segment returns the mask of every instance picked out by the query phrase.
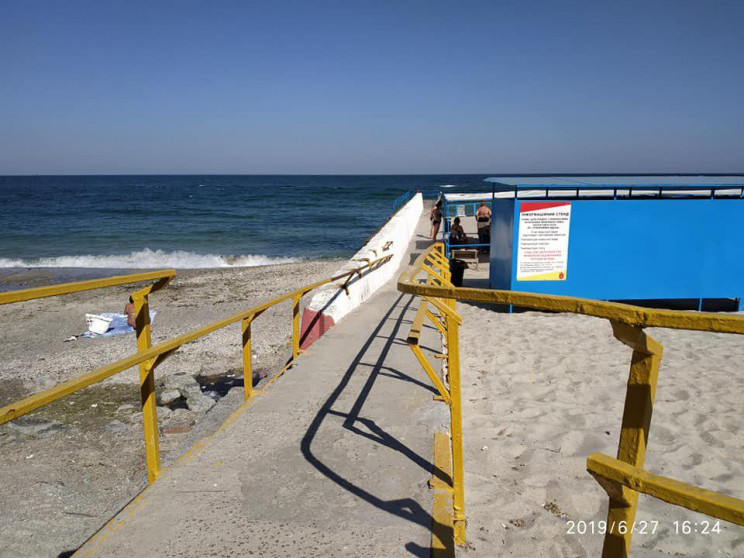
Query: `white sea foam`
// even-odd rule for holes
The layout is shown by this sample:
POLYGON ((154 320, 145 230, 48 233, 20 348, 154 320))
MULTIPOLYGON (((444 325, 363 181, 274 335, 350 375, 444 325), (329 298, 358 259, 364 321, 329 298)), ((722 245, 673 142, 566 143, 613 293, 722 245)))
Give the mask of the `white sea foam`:
POLYGON ((122 255, 90 255, 49 257, 33 259, 16 259, 0 258, 0 268, 36 268, 40 267, 67 268, 134 268, 138 269, 153 268, 177 268, 184 269, 207 268, 246 267, 290 263, 299 261, 295 258, 280 257, 276 258, 260 255, 250 255, 230 256, 214 254, 200 254, 184 251, 169 251, 144 249, 140 251, 122 255))

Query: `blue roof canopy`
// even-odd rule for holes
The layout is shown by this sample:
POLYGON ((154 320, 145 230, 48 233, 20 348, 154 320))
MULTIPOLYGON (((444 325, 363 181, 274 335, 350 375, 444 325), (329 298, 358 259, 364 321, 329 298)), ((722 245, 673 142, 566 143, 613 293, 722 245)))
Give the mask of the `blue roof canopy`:
POLYGON ((744 186, 744 175, 730 175, 669 175, 659 176, 651 175, 639 176, 608 175, 602 176, 568 175, 522 176, 514 175, 489 177, 485 181, 513 189, 519 189, 539 186, 543 187, 572 188, 590 187, 594 188, 639 187, 657 188, 665 186, 690 187, 744 186))

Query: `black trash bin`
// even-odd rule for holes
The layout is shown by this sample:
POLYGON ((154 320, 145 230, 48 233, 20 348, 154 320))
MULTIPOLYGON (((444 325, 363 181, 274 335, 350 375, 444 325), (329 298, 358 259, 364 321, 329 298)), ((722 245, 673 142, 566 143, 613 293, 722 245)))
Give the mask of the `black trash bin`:
POLYGON ((451 277, 451 281, 455 287, 462 287, 463 281, 464 270, 468 267, 467 262, 459 259, 450 259, 449 262, 451 277))

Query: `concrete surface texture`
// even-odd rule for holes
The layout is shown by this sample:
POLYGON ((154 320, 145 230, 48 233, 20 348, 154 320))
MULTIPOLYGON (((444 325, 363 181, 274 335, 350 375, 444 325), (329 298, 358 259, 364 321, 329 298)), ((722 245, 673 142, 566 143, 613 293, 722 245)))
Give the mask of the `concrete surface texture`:
MULTIPOLYGON (((431 474, 433 432, 447 430, 448 418, 445 405, 432 399, 436 393, 404 342, 419 301, 397 292, 394 279, 318 341, 279 381, 236 413, 232 420, 207 443, 203 450, 184 457, 77 552, 75 556, 135 557, 244 556, 282 557, 291 556, 430 556, 431 498, 427 484, 431 474)), ((430 244, 425 239, 428 218, 423 215, 413 240, 414 252, 430 244)), ((421 344, 433 350, 440 346, 437 332, 427 327, 421 344)), ((401 266, 407 266, 414 254, 410 250, 401 266)))

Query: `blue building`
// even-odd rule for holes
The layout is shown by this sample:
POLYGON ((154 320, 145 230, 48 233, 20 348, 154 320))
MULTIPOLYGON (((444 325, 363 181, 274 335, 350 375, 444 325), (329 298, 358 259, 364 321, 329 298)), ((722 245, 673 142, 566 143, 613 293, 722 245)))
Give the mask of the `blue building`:
POLYGON ((704 300, 730 299, 742 310, 744 295, 744 251, 742 244, 744 225, 744 176, 577 176, 531 177, 502 176, 486 179, 493 185, 490 194, 445 194, 445 216, 472 215, 476 206, 485 201, 492 209, 489 284, 490 288, 611 300, 694 300, 700 309, 704 300))

